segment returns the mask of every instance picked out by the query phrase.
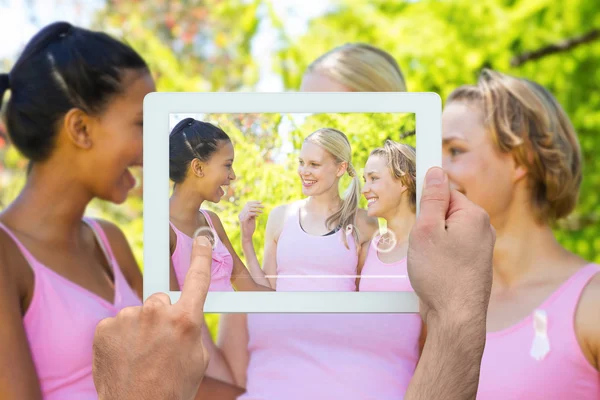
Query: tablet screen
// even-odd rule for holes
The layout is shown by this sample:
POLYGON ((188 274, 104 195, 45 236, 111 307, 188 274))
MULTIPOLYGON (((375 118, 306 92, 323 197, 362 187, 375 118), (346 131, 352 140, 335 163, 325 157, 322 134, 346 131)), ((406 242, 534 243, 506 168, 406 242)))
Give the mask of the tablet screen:
POLYGON ((192 239, 198 235, 208 236, 213 246, 213 261, 210 291, 252 291, 261 290, 317 292, 360 291, 412 291, 406 268, 408 236, 416 214, 416 158, 415 113, 169 113, 169 185, 170 289, 179 290, 187 269, 192 239))

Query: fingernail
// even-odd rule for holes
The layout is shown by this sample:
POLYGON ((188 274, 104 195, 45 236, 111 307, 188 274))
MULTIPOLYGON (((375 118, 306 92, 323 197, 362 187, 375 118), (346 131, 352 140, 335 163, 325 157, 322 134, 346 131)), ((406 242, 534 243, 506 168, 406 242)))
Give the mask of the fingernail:
POLYGON ((426 175, 426 186, 434 186, 439 185, 444 181, 444 177, 445 173, 444 172, 441 168, 437 167, 434 167, 430 169, 426 175))
POLYGON ((206 247, 210 246, 210 243, 207 237, 203 236, 197 236, 195 240, 196 244, 200 246, 204 246, 206 247))

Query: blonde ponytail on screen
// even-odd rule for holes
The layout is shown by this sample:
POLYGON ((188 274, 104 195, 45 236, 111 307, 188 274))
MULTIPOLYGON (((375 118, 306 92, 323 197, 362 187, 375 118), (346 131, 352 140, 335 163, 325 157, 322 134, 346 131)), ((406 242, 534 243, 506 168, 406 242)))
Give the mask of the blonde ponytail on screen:
POLYGON ((329 217, 326 222, 328 229, 338 228, 344 232, 342 236, 347 249, 349 247, 346 237, 346 233, 351 229, 357 251, 360 249, 358 231, 356 225, 356 219, 361 191, 360 180, 352 163, 352 152, 350 143, 346 135, 341 131, 331 128, 323 128, 314 132, 305 139, 306 142, 311 142, 320 146, 330 153, 338 164, 347 163, 346 171, 352 180, 343 198, 342 205, 339 210, 329 217))

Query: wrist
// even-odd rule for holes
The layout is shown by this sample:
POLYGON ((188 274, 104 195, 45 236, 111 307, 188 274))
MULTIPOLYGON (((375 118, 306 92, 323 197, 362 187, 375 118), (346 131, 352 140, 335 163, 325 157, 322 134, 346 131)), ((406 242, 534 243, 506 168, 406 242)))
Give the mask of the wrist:
POLYGON ((427 330, 446 337, 447 336, 451 337, 467 335, 474 340, 485 340, 486 334, 486 310, 475 312, 466 312, 462 310, 451 311, 447 310, 442 312, 431 311, 427 314, 426 319, 427 330))

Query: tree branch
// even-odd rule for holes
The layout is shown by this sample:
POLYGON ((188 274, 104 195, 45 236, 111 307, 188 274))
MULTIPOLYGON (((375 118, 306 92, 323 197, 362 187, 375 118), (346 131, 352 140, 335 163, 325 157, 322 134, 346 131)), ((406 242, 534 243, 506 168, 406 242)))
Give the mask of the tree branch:
POLYGON ((414 136, 416 133, 415 129, 410 131, 405 132, 401 132, 400 139, 406 139, 407 137, 414 136))
POLYGON ((600 38, 600 29, 593 29, 588 32, 580 36, 564 40, 554 44, 549 45, 533 51, 523 53, 512 58, 511 62, 511 66, 515 67, 520 66, 529 61, 536 60, 555 53, 564 52, 573 49, 578 46, 595 40, 600 38))

